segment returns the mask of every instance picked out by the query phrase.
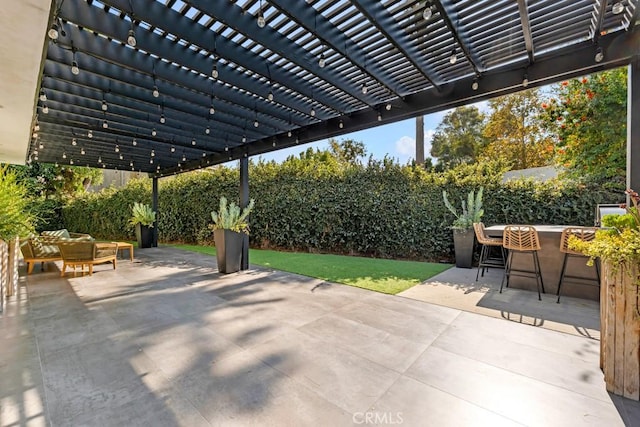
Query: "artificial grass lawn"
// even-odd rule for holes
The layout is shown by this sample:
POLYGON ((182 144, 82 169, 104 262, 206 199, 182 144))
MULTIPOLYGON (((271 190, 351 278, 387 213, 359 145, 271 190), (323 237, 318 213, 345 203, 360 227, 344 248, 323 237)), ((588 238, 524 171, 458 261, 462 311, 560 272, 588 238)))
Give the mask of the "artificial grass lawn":
MULTIPOLYGON (((443 264, 409 261, 403 261, 336 255, 287 252, 281 252, 269 250, 250 249, 250 263, 275 269, 317 278, 324 280, 363 288, 389 294, 395 294, 407 289, 451 267, 449 264, 443 264)), ((190 245, 175 245, 177 248, 216 256, 215 247, 190 245)))

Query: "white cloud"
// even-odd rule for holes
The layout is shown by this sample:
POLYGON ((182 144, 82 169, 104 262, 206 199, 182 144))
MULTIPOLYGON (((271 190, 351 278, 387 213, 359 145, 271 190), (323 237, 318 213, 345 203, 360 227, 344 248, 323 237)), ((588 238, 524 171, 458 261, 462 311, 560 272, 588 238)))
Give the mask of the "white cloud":
MULTIPOLYGON (((403 136, 395 142, 395 149, 396 153, 400 155, 400 160, 405 161, 415 158, 416 144, 415 138, 408 136, 403 136)), ((430 157, 431 141, 435 132, 435 129, 426 129, 424 138, 425 142, 425 157, 430 157)))
POLYGON ((414 138, 408 136, 404 136, 395 142, 395 146, 396 152, 402 155, 411 155, 415 153, 416 142, 414 138))

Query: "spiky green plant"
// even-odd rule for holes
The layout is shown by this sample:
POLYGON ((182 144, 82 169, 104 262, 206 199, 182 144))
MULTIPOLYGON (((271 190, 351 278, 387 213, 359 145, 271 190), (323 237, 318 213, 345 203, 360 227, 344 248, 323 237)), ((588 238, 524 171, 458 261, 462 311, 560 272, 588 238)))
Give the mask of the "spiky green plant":
POLYGON ((132 207, 132 216, 129 222, 133 225, 140 224, 148 227, 152 227, 156 219, 156 214, 149 205, 136 202, 135 201, 132 207))
POLYGON ((472 228, 474 223, 480 222, 482 216, 484 212, 482 206, 483 187, 481 187, 475 195, 474 191, 469 192, 466 203, 462 198, 462 211, 460 215, 450 202, 447 195, 447 191, 443 190, 443 195, 444 203, 447 208, 456 218, 453 222, 452 228, 462 230, 467 230, 472 228))
POLYGON ((227 199, 223 196, 220 200, 219 210, 211 213, 214 222, 213 229, 226 229, 238 232, 248 233, 249 229, 247 218, 254 206, 254 201, 252 198, 247 206, 241 210, 239 206, 232 202, 228 203, 227 199))
POLYGON ((16 174, 5 167, 0 167, 0 240, 8 241, 18 236, 26 236, 33 231, 33 225, 36 218, 29 210, 29 200, 26 188, 17 181, 16 174))

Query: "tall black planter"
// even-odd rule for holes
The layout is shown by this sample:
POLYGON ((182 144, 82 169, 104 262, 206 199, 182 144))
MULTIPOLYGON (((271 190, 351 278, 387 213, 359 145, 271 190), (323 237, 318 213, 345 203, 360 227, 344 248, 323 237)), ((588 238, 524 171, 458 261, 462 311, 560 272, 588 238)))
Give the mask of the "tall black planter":
POLYGON ((474 241, 475 234, 473 229, 469 230, 463 230, 453 229, 456 267, 461 268, 472 268, 473 257, 474 241))
POLYGON ((139 223, 136 226, 136 235, 138 244, 138 248, 151 248, 153 245, 153 231, 152 227, 146 226, 139 223))
POLYGON ((218 229, 214 231, 214 240, 216 248, 218 269, 220 273, 233 273, 240 270, 242 253, 243 241, 244 234, 228 230, 218 229))

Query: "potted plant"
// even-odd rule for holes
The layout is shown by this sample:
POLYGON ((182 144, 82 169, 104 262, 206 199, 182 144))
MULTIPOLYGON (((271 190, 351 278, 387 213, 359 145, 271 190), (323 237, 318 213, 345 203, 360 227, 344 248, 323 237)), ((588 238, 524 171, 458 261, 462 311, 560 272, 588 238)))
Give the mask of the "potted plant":
POLYGON ((132 216, 129 222, 136 227, 136 235, 139 248, 149 248, 153 246, 153 228, 156 218, 156 214, 149 205, 136 202, 135 201, 132 207, 132 216))
POLYGON ((447 208, 456 218, 453 222, 452 226, 453 232, 456 267, 463 268, 472 268, 475 237, 473 227, 473 223, 480 222, 482 216, 484 212, 482 208, 482 201, 483 189, 481 186, 476 195, 474 191, 469 192, 466 202, 462 199, 462 210, 459 214, 449 201, 446 190, 443 190, 443 195, 444 203, 447 208))
POLYGON ((239 206, 232 202, 228 203, 226 197, 221 197, 220 201, 219 210, 211 213, 213 221, 214 237, 214 241, 216 249, 218 269, 220 273, 231 273, 239 271, 240 269, 244 236, 248 234, 249 230, 247 218, 254 206, 254 201, 252 198, 249 204, 242 211, 239 206))
POLYGON ((601 260, 602 268, 600 295, 601 314, 600 318, 601 348, 600 368, 603 370, 607 391, 635 400, 640 399, 640 224, 640 212, 638 207, 640 196, 634 190, 626 190, 632 205, 620 205, 627 210, 624 215, 605 215, 602 219, 603 228, 596 231, 594 239, 590 241, 581 241, 575 238, 569 240, 568 247, 590 257, 588 264, 592 265, 596 257, 601 260))

